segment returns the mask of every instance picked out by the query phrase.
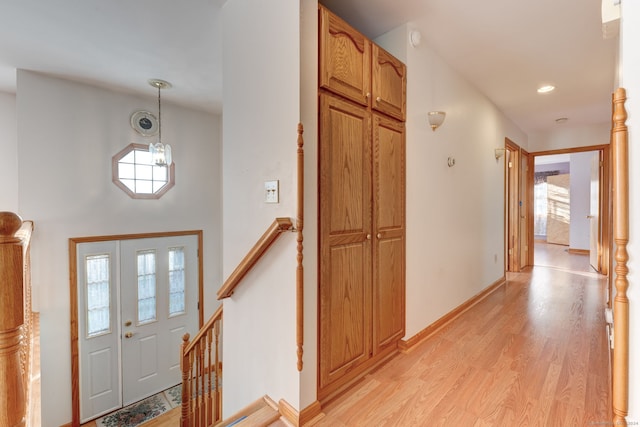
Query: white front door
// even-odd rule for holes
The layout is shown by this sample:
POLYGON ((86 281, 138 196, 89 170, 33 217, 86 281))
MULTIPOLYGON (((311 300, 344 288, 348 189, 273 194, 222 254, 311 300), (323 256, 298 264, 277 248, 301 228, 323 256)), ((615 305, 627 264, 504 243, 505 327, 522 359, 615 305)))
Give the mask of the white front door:
POLYGON ((197 285, 189 291, 184 287, 187 282, 197 283, 197 238, 191 235, 192 242, 186 242, 184 235, 176 237, 122 241, 121 246, 121 290, 123 382, 123 405, 127 405, 181 382, 180 351, 183 335, 188 332, 193 336, 197 331, 197 285))
POLYGON ((198 330, 198 239, 196 235, 177 236, 85 243, 78 245, 78 302, 81 423, 139 400, 177 384, 181 381, 180 362, 180 347, 184 333, 188 332, 193 336, 198 330))
POLYGON ((99 415, 110 412, 122 406, 122 396, 120 368, 120 342, 118 296, 118 242, 110 241, 83 244, 77 245, 77 292, 80 395, 80 418, 83 423, 99 415))

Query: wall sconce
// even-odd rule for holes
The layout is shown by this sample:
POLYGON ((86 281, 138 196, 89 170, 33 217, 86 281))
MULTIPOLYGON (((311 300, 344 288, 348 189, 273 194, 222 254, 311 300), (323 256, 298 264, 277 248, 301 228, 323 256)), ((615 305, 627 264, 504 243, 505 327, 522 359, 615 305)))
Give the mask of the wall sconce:
POLYGON ((415 30, 410 32, 409 37, 409 41, 411 46, 415 48, 417 48, 421 43, 421 33, 415 30))
POLYGON ((504 148, 495 148, 495 150, 494 151, 496 160, 497 160, 505 154, 506 149, 504 148))
POLYGON ((432 131, 435 131, 443 122, 445 118, 446 114, 446 113, 442 111, 432 111, 428 112, 428 119, 430 126, 432 129, 432 131))

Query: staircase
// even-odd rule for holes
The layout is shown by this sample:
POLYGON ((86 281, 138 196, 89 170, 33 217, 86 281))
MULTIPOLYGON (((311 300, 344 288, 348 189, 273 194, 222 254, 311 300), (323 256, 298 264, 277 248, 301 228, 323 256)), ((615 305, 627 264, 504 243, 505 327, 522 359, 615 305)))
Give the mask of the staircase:
MULTIPOLYGON (((220 352, 222 333, 223 309, 221 305, 190 342, 189 334, 184 335, 181 352, 182 390, 181 427, 240 426, 294 426, 282 416, 277 404, 266 395, 226 420, 221 421, 222 395, 222 363, 220 352)), ((302 244, 304 185, 303 178, 304 174, 303 129, 302 124, 298 124, 297 150, 298 166, 298 203, 295 230, 291 218, 276 218, 250 250, 220 288, 217 294, 219 300, 230 297, 246 275, 281 235, 290 230, 296 232, 297 237, 296 306, 297 334, 297 367, 300 372, 302 368, 303 320, 303 289, 302 244)), ((295 411, 285 407, 284 413, 290 418, 296 418, 295 411)))

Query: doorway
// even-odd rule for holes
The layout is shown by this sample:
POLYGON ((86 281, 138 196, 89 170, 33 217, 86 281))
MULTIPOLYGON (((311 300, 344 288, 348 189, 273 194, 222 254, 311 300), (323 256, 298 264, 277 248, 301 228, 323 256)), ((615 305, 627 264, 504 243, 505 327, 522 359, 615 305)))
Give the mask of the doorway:
POLYGON ((607 275, 609 270, 609 232, 608 228, 609 208, 609 175, 608 146, 598 146, 534 153, 532 185, 533 189, 533 215, 534 265, 544 265, 556 263, 558 268, 565 268, 569 265, 581 266, 586 265, 586 270, 607 275))
POLYGON ((138 401, 181 382, 180 353, 182 337, 185 333, 196 334, 201 323, 199 305, 202 293, 201 264, 200 256, 201 232, 181 233, 77 239, 70 240, 70 257, 74 274, 72 278, 72 342, 75 349, 72 353, 72 367, 74 421, 85 422, 138 401))
POLYGON ((505 142, 505 208, 506 260, 505 264, 507 272, 517 272, 531 265, 533 260, 533 253, 530 249, 532 240, 531 201, 531 155, 506 137, 505 142))

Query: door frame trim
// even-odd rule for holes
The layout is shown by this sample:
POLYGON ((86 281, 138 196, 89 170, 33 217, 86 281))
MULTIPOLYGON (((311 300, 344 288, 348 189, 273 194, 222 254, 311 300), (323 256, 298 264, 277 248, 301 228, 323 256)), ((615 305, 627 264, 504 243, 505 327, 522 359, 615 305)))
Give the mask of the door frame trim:
POLYGON ((504 184, 505 190, 504 206, 505 222, 505 232, 504 267, 506 272, 517 272, 521 270, 520 263, 520 231, 518 202, 520 199, 521 167, 521 147, 509 138, 505 138, 504 184), (512 253, 509 253, 511 239, 513 239, 512 253), (514 153, 515 159, 510 159, 510 153, 514 153), (508 167, 511 161, 513 167, 508 167), (513 205, 515 203, 515 210, 513 205))
MULTIPOLYGON (((601 232, 599 238, 599 245, 601 249, 601 274, 609 276, 609 301, 611 298, 611 270, 612 262, 611 258, 612 220, 611 195, 612 188, 611 173, 611 146, 607 144, 552 150, 534 152, 530 152, 531 160, 535 165, 535 157, 539 156, 561 154, 567 154, 594 151, 599 151, 602 165, 600 185, 599 206, 599 212, 600 216, 599 225, 601 232)), ((610 307, 610 300, 608 304, 610 307)))
POLYGON ((151 238, 196 235, 198 242, 198 311, 198 324, 201 328, 203 324, 203 261, 202 253, 203 245, 203 230, 189 230, 185 231, 179 231, 129 234, 82 237, 68 238, 69 247, 70 311, 71 363, 72 407, 72 418, 71 427, 80 427, 80 400, 79 377, 79 347, 78 324, 78 297, 77 286, 78 282, 77 271, 77 245, 84 243, 91 243, 108 241, 142 239, 151 238))

